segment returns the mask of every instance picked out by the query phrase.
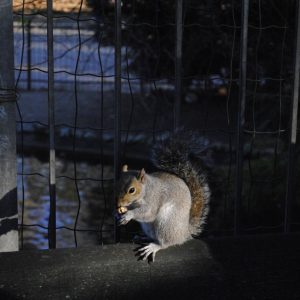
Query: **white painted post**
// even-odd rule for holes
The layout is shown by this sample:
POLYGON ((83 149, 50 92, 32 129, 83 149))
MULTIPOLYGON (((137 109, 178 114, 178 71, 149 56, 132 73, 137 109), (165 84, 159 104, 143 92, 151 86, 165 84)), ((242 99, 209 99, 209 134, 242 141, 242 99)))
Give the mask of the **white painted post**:
POLYGON ((18 224, 17 201, 16 172, 16 119, 15 106, 14 71, 13 21, 12 6, 12 0, 1 0, 0 3, 0 88, 0 252, 14 251, 18 251, 18 224))

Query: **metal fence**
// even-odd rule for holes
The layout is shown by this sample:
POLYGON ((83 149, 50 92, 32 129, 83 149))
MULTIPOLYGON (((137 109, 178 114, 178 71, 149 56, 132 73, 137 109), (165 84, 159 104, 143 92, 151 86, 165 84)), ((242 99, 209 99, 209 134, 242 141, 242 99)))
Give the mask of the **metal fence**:
POLYGON ((291 232, 299 230, 300 192, 297 182, 299 178, 299 130, 297 126, 298 115, 300 31, 298 1, 290 1, 283 4, 279 1, 211 1, 204 4, 196 1, 159 1, 144 3, 137 1, 90 1, 93 13, 82 11, 82 0, 76 10, 69 13, 53 12, 52 1, 48 0, 47 11, 26 11, 25 2, 14 14, 16 83, 19 96, 18 107, 18 180, 20 205, 19 222, 21 248, 35 244, 33 235, 49 241, 49 248, 107 242, 130 237, 135 227, 117 229, 113 218, 114 188, 122 163, 128 162, 134 167, 151 169, 148 150, 158 137, 180 126, 197 131, 203 145, 203 160, 208 167, 208 176, 213 194, 211 214, 207 230, 209 236, 269 232, 291 232), (34 161, 33 154, 41 158, 34 161))

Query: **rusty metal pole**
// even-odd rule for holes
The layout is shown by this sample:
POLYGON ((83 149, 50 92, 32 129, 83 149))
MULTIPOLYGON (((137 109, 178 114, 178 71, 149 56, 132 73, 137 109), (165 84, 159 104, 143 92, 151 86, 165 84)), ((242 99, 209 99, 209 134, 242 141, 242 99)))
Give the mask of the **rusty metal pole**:
POLYGON ((16 120, 15 103, 16 99, 14 85, 14 55, 13 32, 12 0, 2 0, 0 3, 0 88, 0 168, 1 172, 0 183, 0 252, 11 251, 16 251, 19 249, 18 244, 18 222, 17 199, 16 168, 16 120))
POLYGON ((295 186, 296 182, 295 180, 296 152, 297 130, 298 111, 299 101, 300 74, 300 5, 299 0, 296 3, 297 7, 296 18, 296 36, 294 60, 294 74, 293 93, 291 106, 290 119, 289 145, 288 160, 287 176, 286 187, 286 196, 284 206, 284 232, 287 233, 290 231, 291 215, 291 210, 295 195, 295 186))
POLYGON ((174 119, 174 130, 180 126, 181 109, 182 93, 182 52, 183 30, 183 0, 177 0, 176 7, 176 32, 175 39, 176 45, 175 68, 175 103, 174 110, 175 108, 174 119))
POLYGON ((55 110, 54 87, 54 75, 53 34, 53 5, 52 0, 47 0, 47 32, 48 66, 48 114, 49 136, 49 183, 50 205, 49 224, 48 233, 49 249, 56 249, 56 171, 55 166, 56 162, 55 143, 55 118, 54 114, 55 110))
MULTIPOLYGON (((122 62, 121 49, 122 49, 121 16, 121 0, 116 0, 115 3, 115 83, 114 106, 115 119, 114 122, 114 186, 116 186, 119 177, 120 171, 120 165, 121 159, 120 155, 121 151, 121 101, 122 91, 121 80, 122 70, 121 66, 122 62)), ((120 230, 115 220, 115 242, 118 242, 120 238, 120 230)))
POLYGON ((246 78, 247 72, 247 55, 248 33, 249 2, 249 0, 242 0, 242 20, 240 46, 240 65, 239 88, 239 94, 237 131, 236 152, 236 195, 234 205, 234 235, 237 236, 240 230, 240 221, 241 207, 243 184, 243 150, 244 144, 243 137, 243 133, 245 121, 246 92, 247 82, 246 78))

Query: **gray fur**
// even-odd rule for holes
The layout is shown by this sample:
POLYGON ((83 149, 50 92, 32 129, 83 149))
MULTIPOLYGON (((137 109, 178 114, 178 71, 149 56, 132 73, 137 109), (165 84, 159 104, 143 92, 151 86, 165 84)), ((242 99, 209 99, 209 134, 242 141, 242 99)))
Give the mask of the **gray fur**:
POLYGON ((203 208, 199 217, 197 218, 190 219, 190 230, 191 234, 196 235, 200 234, 206 221, 209 210, 210 190, 204 172, 200 166, 192 163, 190 159, 190 155, 198 156, 202 148, 204 148, 199 145, 197 136, 194 133, 187 131, 180 130, 168 138, 166 140, 156 144, 152 152, 152 162, 160 170, 174 174, 184 180, 191 192, 192 196, 192 202, 196 200, 193 196, 194 193, 197 189, 203 192, 203 208), (194 182, 194 185, 190 184, 194 182))
POLYGON ((129 210, 126 214, 128 218, 133 219, 140 222, 145 234, 158 243, 161 247, 165 248, 169 246, 182 243, 190 238, 189 223, 189 215, 191 204, 191 199, 189 190, 183 180, 173 175, 159 172, 160 173, 146 174, 143 195, 138 201, 138 205, 134 210, 129 210))
POLYGON ((126 192, 132 180, 138 180, 138 172, 132 171, 127 171, 127 165, 124 169, 119 184, 119 195, 118 206, 126 205, 128 211, 121 215, 120 224, 125 224, 133 219, 139 222, 144 232, 153 242, 141 249, 140 256, 145 259, 152 254, 153 261, 157 251, 173 245, 179 245, 190 239, 192 235, 200 233, 205 222, 208 212, 208 206, 210 193, 208 185, 201 169, 192 164, 189 157, 195 146, 191 135, 182 137, 179 133, 167 140, 156 145, 153 151, 152 159, 154 164, 161 171, 154 173, 145 175, 138 183, 140 190, 138 194, 132 196, 129 202, 123 202, 126 192), (197 215, 193 214, 193 206, 201 197, 201 210, 197 209, 197 215))

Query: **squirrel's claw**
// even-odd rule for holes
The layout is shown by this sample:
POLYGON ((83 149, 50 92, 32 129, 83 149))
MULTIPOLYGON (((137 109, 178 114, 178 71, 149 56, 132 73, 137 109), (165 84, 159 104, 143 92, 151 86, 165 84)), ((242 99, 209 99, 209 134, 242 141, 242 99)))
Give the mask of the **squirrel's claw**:
POLYGON ((124 212, 123 214, 118 216, 118 225, 126 225, 132 218, 132 216, 128 210, 125 214, 124 212))
POLYGON ((138 250, 138 254, 140 259, 144 260, 148 259, 148 258, 152 253, 152 262, 156 261, 155 260, 155 256, 157 252, 161 249, 161 246, 157 244, 153 243, 151 243, 148 245, 143 247, 138 250))
POLYGON ((125 219, 126 218, 121 217, 118 222, 118 224, 119 226, 124 225, 125 225, 130 221, 125 219))

